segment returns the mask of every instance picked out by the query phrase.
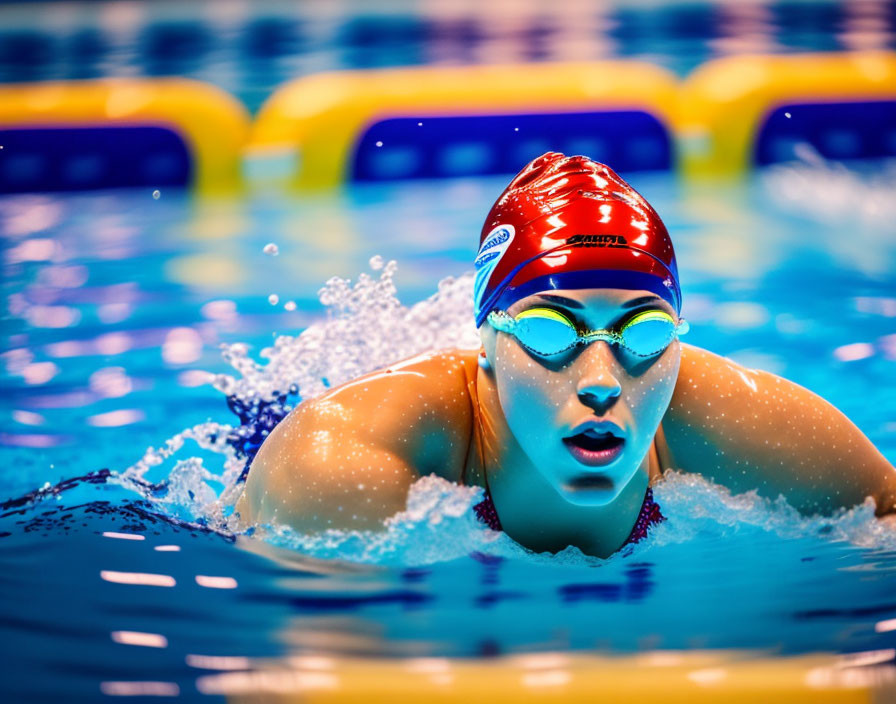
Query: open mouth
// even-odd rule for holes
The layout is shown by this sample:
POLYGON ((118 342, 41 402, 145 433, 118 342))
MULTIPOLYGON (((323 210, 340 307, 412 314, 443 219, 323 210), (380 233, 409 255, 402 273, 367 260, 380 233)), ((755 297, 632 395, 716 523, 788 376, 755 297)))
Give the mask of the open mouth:
POLYGON ((625 439, 609 432, 599 432, 593 429, 588 429, 580 433, 563 439, 563 443, 576 460, 588 466, 600 466, 607 465, 614 461, 623 451, 625 439))

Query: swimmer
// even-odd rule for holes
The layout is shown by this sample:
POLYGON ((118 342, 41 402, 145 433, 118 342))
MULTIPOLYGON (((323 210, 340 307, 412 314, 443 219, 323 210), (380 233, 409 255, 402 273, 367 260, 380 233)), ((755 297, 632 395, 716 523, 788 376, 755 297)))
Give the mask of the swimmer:
POLYGON ((827 513, 874 498, 878 517, 896 512, 896 471, 855 425, 818 395, 771 373, 750 369, 679 340, 686 332, 675 254, 664 224, 648 202, 610 169, 585 157, 548 153, 532 161, 511 181, 486 218, 475 263, 474 308, 482 344, 479 351, 447 350, 423 354, 349 382, 300 404, 268 437, 255 458, 237 509, 245 522, 286 524, 298 530, 377 529, 387 517, 405 509, 409 486, 430 472, 457 483, 484 487, 485 499, 474 508, 482 521, 532 550, 557 552, 571 545, 602 558, 639 539, 664 516, 650 491, 668 469, 699 474, 738 493, 753 489, 774 500, 779 494, 803 514, 827 513))

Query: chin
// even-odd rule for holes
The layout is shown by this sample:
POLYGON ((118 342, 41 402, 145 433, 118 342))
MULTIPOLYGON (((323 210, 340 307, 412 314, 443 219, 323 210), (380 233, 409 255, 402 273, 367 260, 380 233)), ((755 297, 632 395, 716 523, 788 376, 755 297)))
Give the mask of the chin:
POLYGON ((577 476, 568 481, 561 482, 558 487, 560 493, 567 502, 576 506, 599 507, 611 504, 620 494, 623 486, 606 475, 595 475, 585 477, 577 476))
POLYGON ((570 504, 585 507, 600 507, 609 505, 620 495, 637 473, 638 467, 626 467, 631 463, 626 461, 627 457, 623 456, 606 467, 588 467, 578 463, 573 467, 566 466, 561 477, 555 476, 554 483, 561 496, 570 504))

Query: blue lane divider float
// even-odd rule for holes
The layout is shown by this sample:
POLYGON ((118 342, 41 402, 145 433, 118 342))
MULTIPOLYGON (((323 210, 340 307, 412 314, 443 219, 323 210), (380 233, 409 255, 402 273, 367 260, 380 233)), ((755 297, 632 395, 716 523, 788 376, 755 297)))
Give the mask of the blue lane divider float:
POLYGON ((192 182, 193 164, 187 147, 179 135, 168 129, 160 127, 105 126, 101 127, 55 127, 0 129, 0 143, 4 147, 0 164, 0 193, 16 193, 36 191, 67 191, 124 187, 144 187, 186 186, 192 182))
POLYGON ((392 118, 376 122, 361 135, 353 156, 351 179, 357 181, 440 178, 471 175, 512 174, 523 164, 547 151, 559 151, 569 154, 583 154, 612 165, 620 172, 658 170, 667 170, 673 167, 673 147, 669 132, 656 117, 644 111, 616 111, 539 114, 392 118))
POLYGON ((755 145, 754 159, 756 164, 761 165, 794 160, 794 149, 797 144, 809 144, 824 158, 832 160, 846 160, 896 157, 896 100, 880 101, 838 102, 783 105, 773 110, 760 128, 755 145))

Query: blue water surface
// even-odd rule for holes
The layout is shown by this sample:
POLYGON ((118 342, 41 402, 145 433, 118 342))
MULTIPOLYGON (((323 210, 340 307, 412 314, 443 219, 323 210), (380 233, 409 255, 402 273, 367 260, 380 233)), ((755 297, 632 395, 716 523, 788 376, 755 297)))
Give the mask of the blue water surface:
MULTIPOLYGON (((0 198, 5 314, 3 325, 0 509, 0 642, 16 644, 5 653, 3 682, 14 701, 92 700, 116 682, 159 681, 176 688, 181 699, 210 698, 203 679, 226 665, 249 668, 260 659, 299 654, 492 656, 505 653, 576 649, 618 654, 658 649, 746 648, 774 654, 893 648, 896 634, 876 626, 896 617, 896 545, 864 506, 831 519, 807 519, 759 497, 736 497, 687 475, 674 477, 656 490, 668 520, 632 551, 599 561, 570 551, 558 556, 534 556, 477 525, 471 511, 437 508, 405 520, 385 539, 342 535, 323 541, 232 534, 188 501, 167 505, 165 480, 177 458, 200 456, 215 473, 222 457, 188 444, 147 476, 145 484, 122 486, 115 477, 178 432, 209 420, 231 426, 240 422, 203 373, 232 374, 217 345, 244 342, 253 359, 280 334, 294 335, 329 315, 316 292, 333 275, 357 280, 374 254, 399 262, 395 280, 402 304, 416 304, 436 292, 439 280, 469 272, 482 217, 503 186, 502 179, 364 186, 313 199, 269 192, 205 201, 175 190, 0 198), (125 633, 151 634, 151 644, 131 645, 125 633), (263 252, 275 242, 278 256, 263 252)), ((632 180, 663 216, 676 242, 691 343, 785 376, 820 394, 843 410, 893 462, 896 457, 896 406, 891 385, 896 362, 896 232, 875 190, 892 188, 891 173, 878 167, 868 175, 806 164, 760 173, 749 184, 684 188, 661 174, 632 180)), ((438 485, 431 492, 468 507, 475 498, 438 485)), ((362 343, 356 335, 342 340, 347 349, 362 343)))

